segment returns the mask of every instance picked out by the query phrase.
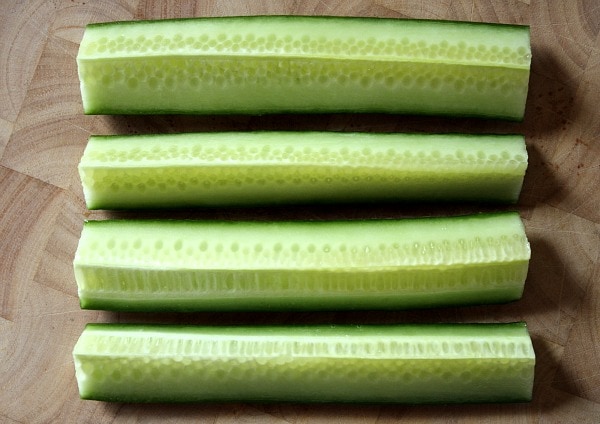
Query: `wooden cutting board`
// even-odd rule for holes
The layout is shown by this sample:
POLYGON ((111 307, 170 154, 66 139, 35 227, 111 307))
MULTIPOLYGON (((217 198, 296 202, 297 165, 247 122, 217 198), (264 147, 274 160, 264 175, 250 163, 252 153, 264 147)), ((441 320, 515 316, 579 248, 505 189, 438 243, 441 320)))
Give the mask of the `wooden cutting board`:
MULTIPOLYGON (((600 258, 600 113, 600 10, 597 0, 539 1, 519 0, 448 0, 429 2, 421 0, 235 1, 117 0, 83 1, 7 0, 0 10, 0 409, 0 423, 200 422, 353 422, 360 423, 393 422, 405 419, 409 422, 561 422, 600 423, 600 258), (357 131, 519 132, 525 133, 531 161, 518 209, 524 220, 534 254, 523 300, 507 305, 404 312, 149 315, 80 311, 71 264, 84 218, 131 217, 136 213, 91 213, 85 209, 76 168, 89 134, 100 134, 255 129, 299 129, 357 131), (254 14, 308 14, 463 20, 531 24, 533 53, 532 75, 526 116, 522 124, 479 120, 370 115, 267 116, 263 117, 123 117, 83 116, 74 57, 86 23, 116 20, 254 14), (538 359, 533 403, 519 405, 419 406, 261 405, 122 405, 79 400, 71 356, 72 347, 86 322, 143 321, 213 323, 379 323, 412 321, 493 322, 525 320, 529 325, 538 359)), ((180 211, 173 216, 203 218, 358 218, 470 212, 487 208, 457 205, 428 207, 414 206, 313 207, 241 210, 180 211)))

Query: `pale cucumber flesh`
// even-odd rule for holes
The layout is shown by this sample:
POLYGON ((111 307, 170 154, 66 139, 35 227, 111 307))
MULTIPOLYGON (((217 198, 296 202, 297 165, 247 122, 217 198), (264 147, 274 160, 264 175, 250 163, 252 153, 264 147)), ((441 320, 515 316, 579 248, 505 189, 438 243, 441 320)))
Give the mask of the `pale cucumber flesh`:
POLYGON ((528 27, 479 23, 414 20, 286 16, 209 18, 157 21, 123 22, 89 25, 84 33, 77 59, 84 109, 88 114, 197 113, 371 112, 488 116, 519 120, 523 118, 530 69, 531 51, 528 27))
POLYGON ((387 201, 486 201, 515 203, 518 199, 527 166, 527 153, 523 135, 388 134, 322 132, 224 132, 206 133, 123 136, 91 136, 78 168, 89 209, 109 209, 305 203, 387 201))
POLYGON ((363 326, 208 327, 149 325, 88 324, 73 351, 80 396, 85 399, 128 402, 198 402, 207 401, 425 403, 521 402, 531 400, 534 372, 535 356, 525 323, 504 324, 462 324, 363 326))
POLYGON ((109 220, 86 222, 74 260, 74 268, 82 307, 91 309, 192 311, 197 310, 267 310, 366 309, 404 308, 508 302, 521 297, 528 267, 530 248, 518 213, 499 213, 456 217, 391 220, 278 222, 109 220))

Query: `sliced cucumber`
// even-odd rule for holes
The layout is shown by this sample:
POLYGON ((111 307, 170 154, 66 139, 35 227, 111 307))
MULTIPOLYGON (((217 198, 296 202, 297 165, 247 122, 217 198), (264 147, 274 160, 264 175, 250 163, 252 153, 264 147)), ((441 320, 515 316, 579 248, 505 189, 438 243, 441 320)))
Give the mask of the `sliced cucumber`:
POLYGON ((182 311, 207 310, 278 310, 403 308, 507 302, 521 298, 531 251, 518 213, 501 213, 455 217, 394 220, 277 222, 113 220, 86 222, 74 260, 74 268, 82 307, 87 309, 182 311))
POLYGON ((519 120, 523 118, 530 68, 531 53, 529 27, 523 26, 460 22, 395 19, 287 16, 255 16, 248 17, 208 18, 92 24, 86 27, 77 58, 84 112, 90 114, 227 113, 254 114, 288 112, 375 112, 486 116, 519 120))
POLYGON ((262 401, 327 402, 431 403, 518 402, 531 400, 534 374, 535 355, 525 323, 504 324, 450 324, 369 326, 259 327, 210 327, 104 324, 88 324, 73 351, 80 396, 85 399, 128 402, 262 401))
POLYGON ((527 165, 527 153, 523 136, 518 135, 392 134, 322 132, 226 132, 209 133, 127 136, 92 136, 80 161, 79 170, 88 208, 97 209, 205 206, 389 200, 451 200, 517 202, 527 165))

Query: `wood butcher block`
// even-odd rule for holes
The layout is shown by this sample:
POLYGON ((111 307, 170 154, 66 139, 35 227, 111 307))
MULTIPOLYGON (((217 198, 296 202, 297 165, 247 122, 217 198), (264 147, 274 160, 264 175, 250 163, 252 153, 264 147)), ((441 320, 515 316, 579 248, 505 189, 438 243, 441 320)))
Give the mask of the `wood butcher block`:
POLYGON ((130 422, 299 423, 318 422, 389 423, 404 420, 411 423, 539 423, 600 423, 600 8, 597 0, 449 0, 435 1, 413 0, 194 1, 184 0, 4 0, 0 14, 0 423, 121 423, 130 422), (71 263, 84 220, 110 217, 165 216, 192 218, 325 219, 455 214, 493 209, 485 205, 382 205, 200 210, 166 213, 111 213, 86 211, 76 168, 90 134, 159 133, 194 131, 270 129, 361 131, 485 132, 525 133, 530 162, 521 199, 515 207, 522 215, 532 247, 532 261, 523 299, 507 305, 397 312, 130 314, 80 310, 71 263), (524 123, 386 115, 314 115, 162 117, 83 116, 75 58, 86 23, 119 20, 258 14, 343 15, 498 22, 531 25, 533 56, 531 82, 524 123), (529 324, 537 357, 533 402, 525 404, 432 406, 261 404, 157 405, 115 404, 79 400, 71 351, 86 322, 177 322, 210 324, 273 323, 502 322, 524 320, 529 324))

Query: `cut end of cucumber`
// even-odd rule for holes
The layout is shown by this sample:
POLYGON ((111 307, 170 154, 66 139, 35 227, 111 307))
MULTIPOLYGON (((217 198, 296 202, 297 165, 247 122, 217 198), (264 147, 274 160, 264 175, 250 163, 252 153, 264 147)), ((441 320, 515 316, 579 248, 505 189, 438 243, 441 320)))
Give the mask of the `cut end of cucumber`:
POLYGON ((420 403, 505 402, 530 401, 532 393, 535 355, 525 324, 450 324, 428 325, 279 327, 208 327, 98 324, 87 326, 73 351, 80 394, 84 399, 135 402, 264 401, 322 402, 420 403))

